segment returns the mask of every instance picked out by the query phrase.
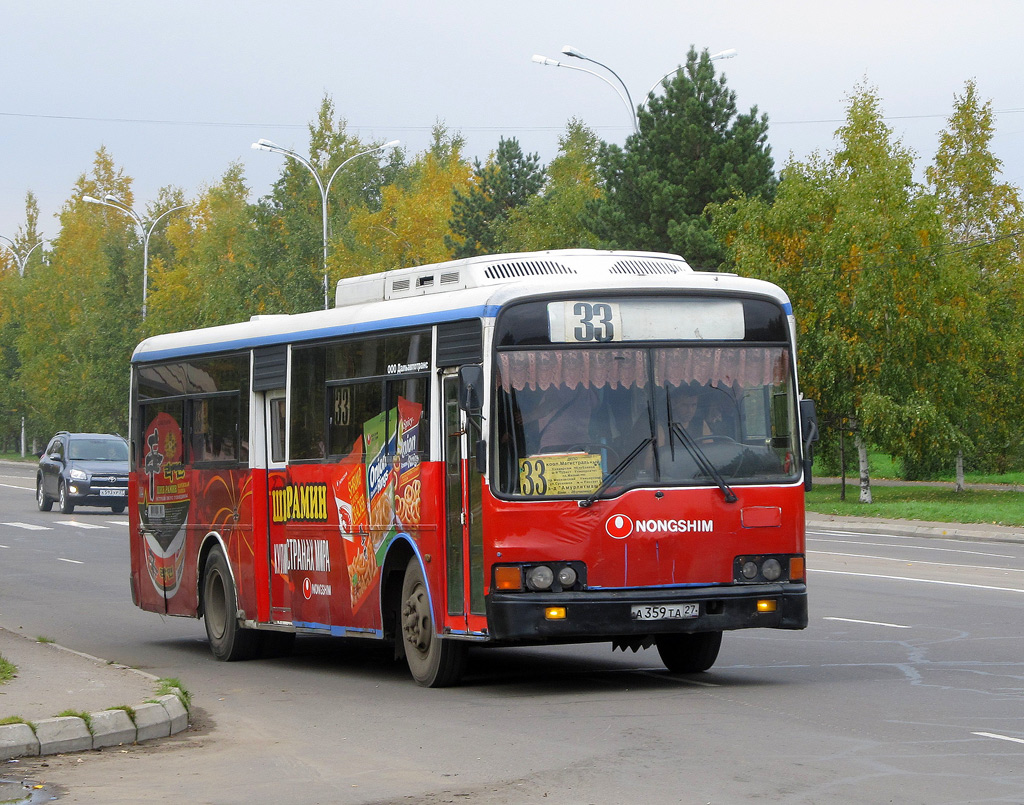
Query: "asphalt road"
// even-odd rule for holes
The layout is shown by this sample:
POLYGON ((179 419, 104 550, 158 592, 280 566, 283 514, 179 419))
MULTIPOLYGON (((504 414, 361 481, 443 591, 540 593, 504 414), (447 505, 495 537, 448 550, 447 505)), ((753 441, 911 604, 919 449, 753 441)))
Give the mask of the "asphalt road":
POLYGON ((612 653, 607 645, 475 652, 465 685, 443 690, 420 690, 378 645, 357 641, 299 639, 294 657, 227 665, 211 659, 201 623, 138 612, 128 597, 127 517, 83 508, 70 517, 35 509, 30 469, 0 465, 0 625, 182 681, 194 696, 194 729, 151 746, 21 762, 16 771, 62 786, 61 801, 87 803, 170 802, 221 803, 740 803, 909 803, 1024 802, 1024 544, 923 538, 839 530, 808 534, 811 623, 806 631, 727 633, 717 665, 699 678, 671 677, 654 652, 612 653))

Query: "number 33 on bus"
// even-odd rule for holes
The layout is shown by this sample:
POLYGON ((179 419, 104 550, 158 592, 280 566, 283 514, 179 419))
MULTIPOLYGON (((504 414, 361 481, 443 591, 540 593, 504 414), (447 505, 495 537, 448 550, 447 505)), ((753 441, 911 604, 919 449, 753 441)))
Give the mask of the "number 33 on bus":
POLYGON ((565 250, 480 257, 341 280, 334 309, 293 315, 256 316, 247 322, 152 337, 139 344, 131 360, 131 595, 143 610, 204 619, 211 648, 218 660, 237 660, 287 651, 298 633, 388 640, 421 686, 445 686, 459 681, 469 646, 516 646, 603 641, 635 650, 654 646, 672 673, 700 673, 715 663, 724 631, 748 628, 802 629, 807 623, 803 503, 817 429, 812 403, 798 397, 792 307, 782 289, 765 282, 692 270, 679 256, 658 253, 565 250))

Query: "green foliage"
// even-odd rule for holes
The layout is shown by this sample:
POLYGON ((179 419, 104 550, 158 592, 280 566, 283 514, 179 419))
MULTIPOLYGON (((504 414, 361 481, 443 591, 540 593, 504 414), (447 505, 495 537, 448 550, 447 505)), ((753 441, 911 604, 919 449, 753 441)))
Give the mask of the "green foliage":
POLYGON ((400 267, 445 261, 449 256, 445 241, 454 194, 460 190, 468 192, 471 168, 461 155, 462 138, 450 134, 441 126, 434 129, 434 142, 396 177, 396 182, 383 188, 379 209, 362 208, 351 215, 345 238, 336 245, 330 256, 331 275, 346 277, 378 272, 400 267))
POLYGON ((0 684, 2 684, 9 681, 15 677, 17 673, 17 667, 12 663, 0 655, 0 684))
POLYGON ((454 257, 461 258, 495 252, 500 234, 498 228, 512 210, 525 204, 542 189, 545 177, 537 154, 524 155, 517 139, 501 138, 496 153, 482 166, 479 160, 475 161, 473 182, 467 191, 455 188, 455 200, 451 208, 450 235, 445 235, 445 242, 454 257))
POLYGON ((1024 213, 1017 188, 999 180, 1001 164, 990 149, 994 129, 991 102, 981 102, 973 81, 967 82, 963 94, 956 96, 954 111, 941 135, 935 162, 926 172, 951 242, 946 259, 959 276, 961 301, 971 312, 964 324, 966 338, 960 338, 951 351, 954 358, 965 366, 969 379, 969 394, 965 393, 958 423, 974 445, 967 458, 975 466, 998 471, 1021 465, 1024 421, 1005 412, 1015 410, 1021 385, 1024 360, 1024 280, 1021 245, 1024 234, 1024 213))
POLYGON ((953 413, 969 403, 968 372, 957 354, 968 355, 972 345, 964 340, 973 311, 965 301, 959 277, 942 258, 943 225, 933 199, 913 180, 913 158, 883 122, 879 100, 872 88, 860 87, 850 98, 846 123, 837 133, 839 148, 825 158, 815 153, 805 164, 793 160, 786 166, 775 204, 749 198, 728 202, 717 211, 717 231, 727 243, 739 272, 768 279, 784 287, 792 298, 798 322, 802 380, 805 394, 818 402, 819 416, 826 425, 822 449, 836 451, 836 424, 849 420, 857 424, 869 442, 898 457, 907 466, 920 465, 924 458, 948 464, 970 442, 953 413))
POLYGON ((639 133, 629 136, 624 148, 609 144, 601 150, 601 165, 605 194, 591 204, 588 225, 608 248, 655 250, 680 254, 695 267, 714 270, 722 263, 726 255, 704 212, 709 203, 722 202, 739 195, 770 201, 775 191, 774 165, 767 142, 767 118, 753 107, 748 114, 736 114, 735 93, 727 88, 724 76, 717 78, 706 50, 699 55, 691 48, 686 62, 664 86, 664 96, 651 96, 647 106, 639 109, 639 133))
POLYGON ((494 221, 495 250, 501 252, 534 251, 561 248, 593 248, 599 244, 583 221, 587 205, 602 196, 598 165, 600 142, 595 134, 578 120, 569 120, 566 133, 559 139, 560 151, 547 168, 548 181, 541 194, 530 196, 525 203, 510 210, 505 218, 494 221))

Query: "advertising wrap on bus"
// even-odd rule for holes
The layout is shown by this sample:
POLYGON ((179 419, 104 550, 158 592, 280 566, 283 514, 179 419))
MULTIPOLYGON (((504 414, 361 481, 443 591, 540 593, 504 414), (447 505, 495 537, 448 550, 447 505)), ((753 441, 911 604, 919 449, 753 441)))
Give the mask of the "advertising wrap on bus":
POLYGON ((139 344, 132 361, 131 557, 133 598, 144 609, 205 620, 212 651, 222 661, 286 652, 297 634, 332 634, 390 641, 421 686, 453 685, 466 667, 467 647, 604 641, 623 649, 655 648, 671 672, 695 674, 714 665, 723 632, 744 628, 800 629, 807 625, 803 498, 815 429, 797 390, 793 314, 786 295, 774 285, 733 276, 695 273, 674 255, 575 250, 475 258, 341 281, 338 308, 155 337, 139 344))

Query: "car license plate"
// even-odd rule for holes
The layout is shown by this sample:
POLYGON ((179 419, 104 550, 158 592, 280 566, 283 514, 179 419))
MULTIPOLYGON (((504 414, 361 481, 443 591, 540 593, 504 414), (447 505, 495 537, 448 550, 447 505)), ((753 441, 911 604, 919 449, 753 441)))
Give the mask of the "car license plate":
POLYGON ((99 489, 99 497, 122 497, 126 495, 126 489, 115 488, 113 489, 99 489))
POLYGON ((631 605, 631 619, 640 621, 675 619, 682 619, 697 618, 699 614, 699 606, 696 602, 676 605, 631 605))

